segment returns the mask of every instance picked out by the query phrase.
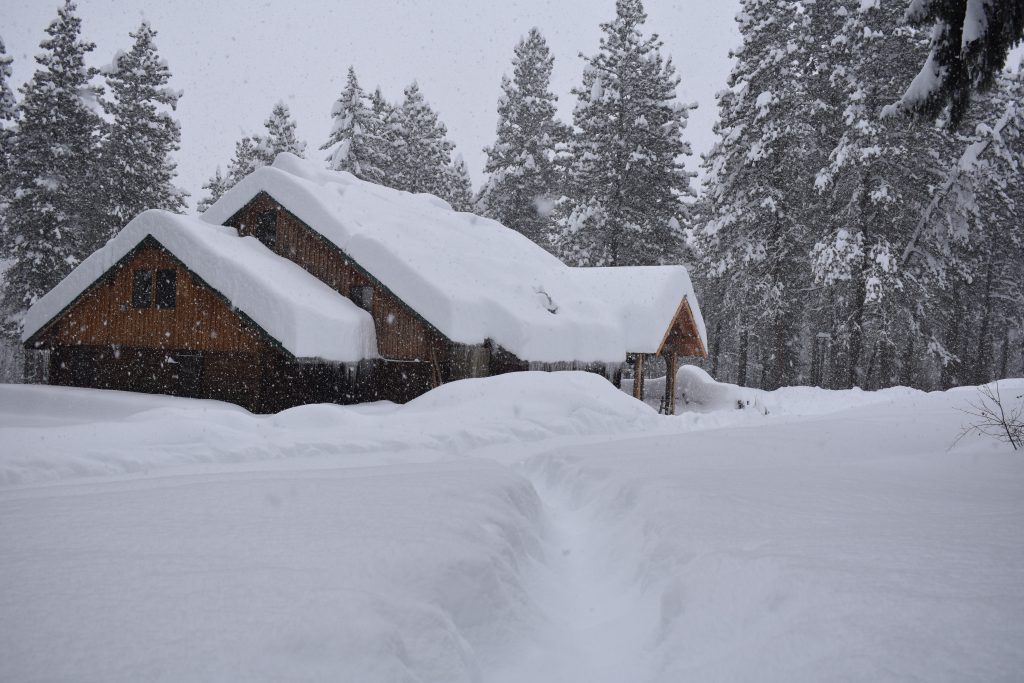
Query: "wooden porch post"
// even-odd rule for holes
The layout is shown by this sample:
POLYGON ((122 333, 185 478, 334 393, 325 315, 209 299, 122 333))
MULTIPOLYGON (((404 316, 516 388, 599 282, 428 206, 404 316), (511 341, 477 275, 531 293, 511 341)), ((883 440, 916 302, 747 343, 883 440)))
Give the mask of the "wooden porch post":
POLYGON ((665 394, 662 404, 665 408, 665 414, 671 415, 675 415, 676 398, 675 400, 676 366, 677 354, 672 350, 665 355, 666 363, 665 394))
POLYGON ((643 367, 645 354, 639 353, 635 355, 634 364, 634 372, 633 395, 637 399, 642 401, 644 397, 644 382, 643 367))

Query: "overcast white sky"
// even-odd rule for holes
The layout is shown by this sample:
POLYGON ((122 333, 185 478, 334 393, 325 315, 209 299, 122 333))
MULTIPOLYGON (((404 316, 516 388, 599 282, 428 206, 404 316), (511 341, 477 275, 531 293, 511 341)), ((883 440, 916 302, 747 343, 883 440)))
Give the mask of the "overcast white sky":
MULTIPOLYGON (((173 71, 173 86, 185 91, 177 112, 182 128, 178 183, 192 194, 193 205, 216 165, 228 162, 238 137, 261 128, 276 99, 286 100, 298 122, 300 135, 309 142, 308 156, 316 156, 330 129, 329 109, 341 90, 349 64, 354 65, 365 89, 380 85, 389 99, 398 100, 406 83, 417 78, 428 100, 438 110, 478 184, 484 159, 481 148, 493 141, 501 74, 509 72, 513 46, 530 27, 538 26, 549 41, 556 59, 553 83, 564 119, 569 120, 573 102, 569 91, 581 78, 582 62, 577 53, 594 53, 600 33, 598 24, 614 16, 614 0, 509 0, 502 2, 464 0, 292 1, 264 0, 78 0, 84 36, 98 45, 90 60, 96 66, 109 63, 116 51, 130 47, 129 33, 145 17, 159 33, 157 44, 173 71)), ((714 93, 723 87, 729 70, 728 51, 740 41, 734 18, 739 0, 647 0, 648 29, 660 34, 681 75, 680 99, 699 102, 687 132, 695 153, 688 166, 696 171, 699 154, 710 148, 715 111, 714 93)), ((55 15, 60 0, 5 0, 0 32, 13 59, 16 84, 30 78, 43 31, 55 15)))

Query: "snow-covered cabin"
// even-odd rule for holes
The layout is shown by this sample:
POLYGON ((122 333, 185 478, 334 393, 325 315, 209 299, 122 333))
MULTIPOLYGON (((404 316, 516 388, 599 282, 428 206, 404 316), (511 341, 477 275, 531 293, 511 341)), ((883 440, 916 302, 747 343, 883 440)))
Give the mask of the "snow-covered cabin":
POLYGON ((645 356, 664 356, 673 368, 678 356, 706 356, 706 332, 687 272, 683 267, 570 268, 518 233, 492 220, 454 211, 437 197, 406 193, 359 180, 349 174, 325 171, 290 154, 281 154, 272 167, 260 168, 239 182, 198 219, 151 210, 140 215, 30 309, 22 332, 27 351, 48 351, 42 374, 52 384, 104 387, 225 399, 262 412, 313 401, 407 400, 443 382, 525 369, 588 369, 617 380, 626 361, 642 366, 645 356))

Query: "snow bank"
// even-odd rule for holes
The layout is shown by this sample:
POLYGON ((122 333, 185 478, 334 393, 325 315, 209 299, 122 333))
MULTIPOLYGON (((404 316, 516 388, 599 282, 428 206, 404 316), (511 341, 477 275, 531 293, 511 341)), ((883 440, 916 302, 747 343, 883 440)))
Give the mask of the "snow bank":
POLYGON ((527 481, 506 469, 479 459, 446 464, 387 466, 362 469, 172 478, 88 487, 47 487, 0 496, 0 559, 2 619, 0 627, 0 679, 7 681, 50 680, 101 681, 350 681, 362 683, 399 683, 410 681, 476 683, 489 648, 526 630, 529 622, 523 568, 537 551, 540 501, 527 481))
POLYGON ((633 433, 656 429, 663 423, 651 408, 619 392, 601 376, 579 372, 525 372, 449 383, 403 406, 386 403, 361 406, 313 405, 296 407, 271 416, 256 416, 233 404, 123 392, 26 385, 0 385, 0 440, 5 446, 0 454, 0 484, 22 484, 89 476, 109 476, 245 462, 267 462, 298 457, 321 458, 326 466, 363 466, 388 460, 403 461, 436 460, 483 446, 538 441, 560 436, 633 433))
POLYGON ((525 361, 621 362, 628 352, 651 352, 658 348, 681 301, 686 297, 704 335, 699 308, 685 269, 679 266, 620 269, 571 269, 523 236, 490 219, 454 211, 444 202, 430 195, 416 195, 362 181, 347 173, 327 171, 287 153, 279 155, 273 166, 259 169, 239 182, 202 215, 211 224, 223 224, 260 192, 265 192, 346 253, 449 338, 458 343, 479 344, 490 338, 525 361), (610 291, 616 294, 610 302, 602 298, 610 291), (630 308, 628 320, 621 309, 630 308))
MULTIPOLYGON (((959 410, 976 392, 967 388, 946 392, 893 394, 890 400, 797 420, 764 418, 754 426, 690 432, 638 440, 566 448, 534 460, 529 467, 545 500, 567 510, 578 537, 574 552, 585 552, 589 565, 558 579, 565 592, 581 585, 591 613, 601 614, 601 628, 590 631, 583 611, 577 633, 541 632, 537 637, 560 646, 583 638, 584 649, 573 653, 577 662, 596 661, 620 677, 598 673, 578 680, 697 681, 835 681, 839 680, 1016 681, 1024 667, 1024 548, 1019 522, 1024 518, 1024 460, 1004 444, 976 436, 949 449, 966 418, 959 410)), ((552 651, 503 680, 559 680, 543 671, 567 663, 552 651)), ((1004 392, 1024 393, 1024 380, 1007 380, 1004 392)))
MULTIPOLYGON (((970 435, 951 448, 974 390, 890 393, 885 401, 797 419, 730 408, 715 415, 759 419, 714 430, 691 430, 684 419, 657 416, 595 376, 527 373, 454 383, 407 405, 309 406, 262 418, 216 402, 45 387, 0 387, 0 461, 8 468, 13 447, 34 479, 95 473, 97 465, 121 471, 128 453, 156 463, 161 475, 0 487, 0 680, 167 681, 195 680, 507 683, 734 681, 1018 681, 1024 666, 1024 548, 1024 458, 990 439, 970 435), (273 467, 250 462, 214 470, 193 467, 198 458, 251 460, 286 456, 273 467), (364 459, 353 456, 362 442, 378 449, 364 459), (433 455, 422 459, 416 445, 431 444, 433 455), (676 426, 651 434, 649 424, 676 426)), ((1024 380, 1007 380, 1003 395, 1024 395, 1024 380)))
POLYGON ((742 409, 750 409, 765 415, 811 415, 831 413, 859 406, 891 401, 903 397, 909 397, 922 393, 917 390, 901 387, 868 392, 857 388, 846 390, 826 390, 815 387, 786 387, 771 391, 767 391, 718 382, 698 366, 683 365, 677 372, 677 399, 683 411, 707 412, 742 409))
POLYGON ((139 215, 103 247, 87 258, 53 289, 32 306, 25 317, 22 339, 28 339, 56 316, 148 236, 152 237, 295 356, 343 362, 353 362, 377 356, 374 325, 370 315, 295 264, 273 253, 254 238, 240 238, 234 229, 210 225, 196 219, 151 209, 139 215))

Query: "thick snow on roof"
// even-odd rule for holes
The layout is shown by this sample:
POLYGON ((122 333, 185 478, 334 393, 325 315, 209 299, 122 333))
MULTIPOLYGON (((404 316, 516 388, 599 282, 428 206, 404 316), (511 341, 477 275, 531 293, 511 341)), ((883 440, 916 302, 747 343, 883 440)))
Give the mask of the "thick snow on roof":
POLYGON ((492 220, 452 210, 444 201, 429 195, 412 194, 361 181, 350 174, 323 170, 290 154, 280 154, 272 167, 261 168, 242 180, 204 213, 203 219, 213 224, 224 224, 262 190, 352 258, 445 335, 456 343, 479 344, 489 338, 526 361, 622 361, 628 352, 656 351, 682 298, 686 296, 699 320, 699 310, 684 268, 589 269, 583 276, 516 232, 492 220), (616 294, 613 306, 604 298, 613 290, 616 294))
POLYGON ((148 236, 152 237, 296 357, 352 362, 377 356, 374 326, 370 315, 294 263, 275 254, 253 237, 241 238, 233 228, 210 225, 195 218, 152 210, 140 214, 103 247, 86 259, 53 289, 33 305, 26 315, 22 337, 28 339, 52 319, 148 236))
POLYGON ((699 335, 706 349, 707 344, 705 327, 687 270, 681 266, 662 266, 658 267, 625 267, 571 268, 573 276, 582 288, 599 299, 624 326, 627 346, 630 352, 655 353, 668 330, 669 324, 681 305, 681 292, 689 304, 699 335))

